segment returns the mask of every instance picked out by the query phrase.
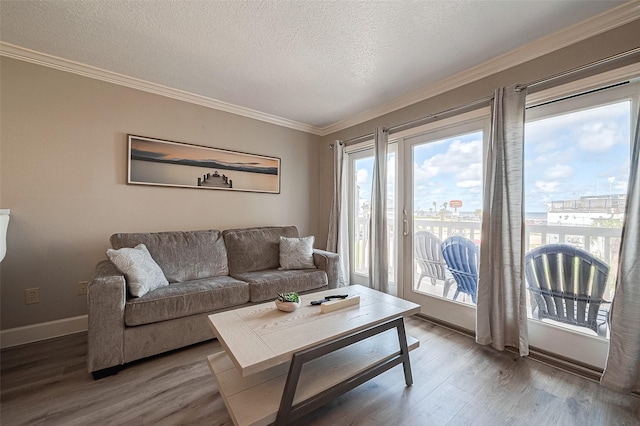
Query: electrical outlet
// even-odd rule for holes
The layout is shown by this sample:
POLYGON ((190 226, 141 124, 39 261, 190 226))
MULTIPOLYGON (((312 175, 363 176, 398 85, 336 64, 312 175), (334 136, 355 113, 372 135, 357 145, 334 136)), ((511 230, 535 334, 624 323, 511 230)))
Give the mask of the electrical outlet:
POLYGON ((39 288, 27 288, 29 289, 25 289, 25 304, 34 304, 39 303, 39 288))
POLYGON ((77 295, 79 296, 86 295, 87 293, 87 288, 88 282, 86 281, 82 281, 77 283, 77 295))

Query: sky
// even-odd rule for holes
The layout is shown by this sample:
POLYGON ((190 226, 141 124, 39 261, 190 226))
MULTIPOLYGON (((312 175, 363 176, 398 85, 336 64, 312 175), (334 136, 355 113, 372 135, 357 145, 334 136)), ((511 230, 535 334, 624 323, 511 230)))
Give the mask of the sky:
POLYGON ((167 141, 155 140, 132 136, 131 141, 131 148, 136 150, 149 152, 159 158, 172 159, 213 160, 230 164, 244 165, 249 164, 254 166, 269 167, 278 167, 278 160, 258 155, 248 154, 220 149, 167 141))
POLYGON ((462 206, 459 210, 463 212, 473 212, 478 209, 482 209, 483 153, 482 138, 482 132, 476 132, 456 137, 414 146, 413 153, 414 199, 414 211, 429 211, 434 208, 433 202, 437 204, 435 210, 439 211, 445 202, 449 204, 451 200, 462 200, 462 206))
MULTIPOLYGON (((630 120, 630 101, 612 104, 529 122, 525 126, 525 187, 525 212, 546 212, 548 203, 552 201, 575 199, 588 195, 604 195, 626 193, 629 172, 631 127, 630 120)), ((462 200, 461 212, 473 212, 482 207, 483 158, 482 131, 413 146, 414 210, 429 212, 435 202, 438 210, 451 200, 462 200)), ((373 157, 356 161, 356 177, 362 200, 370 200, 373 157)), ((388 159, 389 193, 394 193, 395 154, 390 154, 388 159)))
POLYGON ((546 211, 545 204, 555 200, 573 199, 588 195, 606 195, 626 193, 629 174, 631 125, 630 120, 630 102, 626 101, 527 123, 525 129, 525 201, 528 211, 546 211))

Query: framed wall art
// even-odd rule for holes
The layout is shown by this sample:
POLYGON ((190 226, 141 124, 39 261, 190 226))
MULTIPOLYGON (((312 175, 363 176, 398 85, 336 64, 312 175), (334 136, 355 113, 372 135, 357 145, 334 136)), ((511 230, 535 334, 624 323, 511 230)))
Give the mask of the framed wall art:
POLYGON ((280 159, 278 158, 232 151, 132 135, 128 135, 128 184, 166 186, 253 192, 280 193, 280 159))

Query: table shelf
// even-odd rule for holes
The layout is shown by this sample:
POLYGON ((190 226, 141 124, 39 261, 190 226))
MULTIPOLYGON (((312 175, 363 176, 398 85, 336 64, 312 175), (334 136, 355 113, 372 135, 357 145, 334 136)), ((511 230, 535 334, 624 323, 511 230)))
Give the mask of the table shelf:
MULTIPOLYGON (((228 409, 235 425, 267 425, 273 423, 276 419, 290 364, 287 362, 256 373, 242 377, 235 365, 224 351, 208 356, 208 364, 218 386, 221 395, 228 409)), ((294 405, 335 386, 341 382, 368 369, 373 365, 398 355, 400 347, 396 330, 392 329, 327 354, 304 365, 294 399, 294 405)), ((419 346, 419 340, 407 335, 407 344, 410 351, 419 346)))

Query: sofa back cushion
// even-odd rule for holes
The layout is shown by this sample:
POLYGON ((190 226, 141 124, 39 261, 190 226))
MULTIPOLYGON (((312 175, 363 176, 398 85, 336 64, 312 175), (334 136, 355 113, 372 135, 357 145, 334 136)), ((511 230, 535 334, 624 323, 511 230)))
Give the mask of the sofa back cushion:
POLYGON ((110 241, 114 249, 119 249, 125 247, 134 247, 141 243, 145 245, 152 257, 160 267, 169 283, 183 282, 197 279, 229 275, 226 247, 220 231, 214 230, 205 230, 203 231, 190 231, 184 232, 178 231, 151 233, 118 233, 111 236, 110 241))
POLYGON ((229 271, 232 276, 243 273, 271 269, 277 269, 280 265, 279 261, 280 251, 279 245, 281 236, 291 238, 298 237, 298 229, 294 226, 287 226, 283 227, 259 227, 253 228, 231 229, 223 231, 223 235, 227 250, 229 262, 229 271))

